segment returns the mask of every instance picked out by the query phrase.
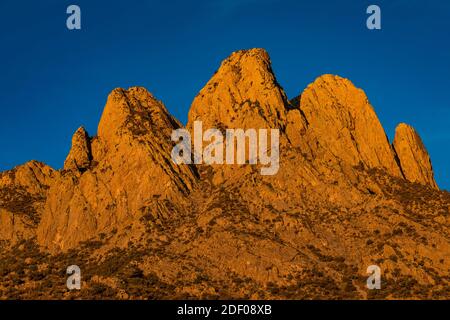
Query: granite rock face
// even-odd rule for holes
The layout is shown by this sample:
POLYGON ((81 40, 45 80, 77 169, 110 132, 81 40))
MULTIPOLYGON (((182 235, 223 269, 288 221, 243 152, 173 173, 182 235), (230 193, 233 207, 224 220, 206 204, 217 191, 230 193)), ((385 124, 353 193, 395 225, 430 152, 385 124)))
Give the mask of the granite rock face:
POLYGON ((187 127, 191 128, 195 120, 202 120, 205 128, 284 128, 286 120, 286 109, 287 99, 285 93, 278 83, 272 71, 271 63, 268 53, 263 49, 252 49, 234 52, 231 56, 224 60, 218 70, 194 99, 189 114, 187 127))
MULTIPOLYGON (((370 104, 367 97, 363 91, 355 87, 349 80, 333 75, 323 75, 310 84, 296 100, 296 106, 304 117, 303 121, 298 120, 292 122, 291 126, 299 126, 295 130, 288 128, 293 141, 297 141, 301 144, 307 144, 305 152, 311 153, 313 158, 327 158, 331 162, 338 163, 342 161, 352 166, 361 164, 368 168, 382 168, 394 176, 401 176, 401 172, 395 159, 395 155, 391 147, 385 132, 373 108, 370 104)), ((300 119, 300 114, 295 109, 291 118, 300 119)))
POLYGON ((90 139, 86 130, 82 127, 80 127, 73 136, 72 141, 72 147, 69 154, 66 159, 64 165, 64 170, 77 170, 82 171, 87 169, 90 165, 92 158, 90 142, 90 139))
POLYGON ((415 182, 430 186, 434 188, 438 188, 434 178, 433 169, 429 155, 420 137, 414 128, 406 124, 402 123, 397 126, 394 139, 393 146, 397 154, 402 171, 405 177, 408 181, 415 182))

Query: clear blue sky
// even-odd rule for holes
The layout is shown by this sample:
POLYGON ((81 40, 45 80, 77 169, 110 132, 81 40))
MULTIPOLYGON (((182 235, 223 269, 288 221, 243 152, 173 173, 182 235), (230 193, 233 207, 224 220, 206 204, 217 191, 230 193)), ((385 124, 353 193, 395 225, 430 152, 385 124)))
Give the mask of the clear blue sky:
POLYGON ((192 100, 218 67, 220 62, 235 50, 262 46, 270 53, 276 75, 290 98, 296 96, 320 74, 331 73, 346 77, 365 90, 391 140, 397 122, 408 122, 419 131, 431 155, 438 184, 450 190, 449 156, 450 151, 450 0, 415 1, 411 0, 368 1, 344 0, 287 1, 273 0, 206 0, 202 1, 142 0, 113 1, 87 0, 50 0, 34 1, 0 0, 0 170, 5 170, 32 159, 43 161, 56 168, 60 168, 69 149, 72 134, 82 124, 94 136, 108 92, 117 87, 144 86, 166 104, 170 112, 184 123, 192 100), (366 9, 369 4, 378 4, 382 10, 382 31, 370 31, 365 27, 366 9), (82 31, 69 31, 66 27, 66 7, 71 4, 80 5, 82 12, 82 31))

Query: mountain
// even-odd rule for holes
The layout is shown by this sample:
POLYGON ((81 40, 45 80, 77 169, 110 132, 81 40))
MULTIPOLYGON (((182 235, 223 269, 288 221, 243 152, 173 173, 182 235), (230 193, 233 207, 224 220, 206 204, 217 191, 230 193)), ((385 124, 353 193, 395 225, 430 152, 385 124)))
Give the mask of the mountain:
POLYGON ((91 139, 82 127, 75 133, 72 142, 72 147, 60 176, 49 189, 41 221, 37 230, 38 243, 52 250, 62 250, 77 246, 79 242, 97 237, 100 233, 109 234, 115 233, 114 240, 124 244, 145 232, 139 220, 145 215, 152 215, 156 218, 161 216, 177 218, 172 209, 186 205, 184 197, 192 190, 196 177, 196 168, 178 166, 173 163, 170 156, 172 147, 171 136, 172 130, 179 128, 180 124, 168 113, 164 105, 143 88, 132 88, 128 90, 116 89, 110 94, 98 127, 98 136, 91 139))
POLYGON ((439 189, 435 181, 430 158, 417 132, 410 125, 400 124, 391 145, 367 95, 348 80, 334 75, 321 75, 297 97, 290 101, 276 79, 268 53, 263 48, 237 51, 226 59, 193 101, 185 128, 169 114, 163 104, 144 88, 116 89, 109 95, 95 136, 91 137, 82 126, 76 131, 63 169, 55 170, 35 161, 0 174, 0 272, 5 280, 0 286, 1 298, 97 298, 142 299, 205 298, 294 299, 449 298, 450 264, 449 218, 450 194, 439 189), (173 146, 172 131, 185 129, 195 136, 195 121, 201 121, 204 129, 279 129, 279 167, 275 175, 261 175, 262 164, 175 164, 171 157, 173 146), (80 266, 83 282, 81 291, 68 291, 65 285, 65 269, 72 264, 80 266), (378 265, 382 271, 382 290, 366 289, 367 267, 378 265), (29 286, 40 288, 30 292, 29 286))

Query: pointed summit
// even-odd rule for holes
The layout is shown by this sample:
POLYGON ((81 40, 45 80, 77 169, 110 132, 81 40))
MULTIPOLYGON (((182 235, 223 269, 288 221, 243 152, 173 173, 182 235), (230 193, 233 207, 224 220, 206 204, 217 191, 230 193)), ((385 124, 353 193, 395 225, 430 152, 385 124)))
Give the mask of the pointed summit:
POLYGON ((414 128, 404 123, 402 123, 397 126, 393 145, 396 152, 404 175, 406 179, 412 182, 417 182, 438 189, 438 187, 435 181, 431 161, 428 153, 420 137, 414 128))
POLYGON ((329 158, 344 161, 348 164, 355 166, 361 163, 370 168, 383 168, 393 176, 401 176, 400 170, 395 160, 394 154, 384 130, 373 108, 370 104, 366 95, 362 90, 354 86, 351 81, 334 75, 323 75, 308 86, 297 100, 299 110, 304 115, 307 125, 304 136, 315 158, 329 158))
POLYGON ((52 250, 65 250, 75 246, 80 242, 94 237, 102 232, 107 233, 117 229, 118 234, 130 232, 129 227, 133 226, 135 235, 142 235, 142 215, 151 215, 156 219, 162 216, 176 215, 186 196, 194 187, 196 179, 195 170, 190 166, 176 165, 171 159, 172 143, 171 138, 172 130, 180 127, 179 122, 169 114, 165 106, 144 88, 136 87, 127 90, 115 89, 109 96, 98 127, 98 135, 91 140, 90 149, 87 133, 80 128, 74 136, 72 150, 66 161, 66 168, 78 169, 82 168, 86 171, 81 176, 74 170, 65 173, 49 191, 43 216, 37 232, 37 238, 40 244, 52 250), (168 203, 176 203, 169 210, 168 203))
POLYGON ((112 91, 107 100, 98 128, 98 136, 105 141, 116 143, 114 142, 124 136, 129 135, 136 137, 140 137, 151 134, 159 135, 161 128, 169 137, 172 129, 180 127, 179 122, 169 114, 165 106, 143 87, 133 87, 126 90, 119 88, 112 91))
POLYGON ((89 136, 84 127, 80 127, 73 136, 72 141, 72 147, 65 161, 64 166, 64 170, 72 170, 85 171, 89 166, 91 162, 92 158, 90 142, 89 136))
POLYGON ((235 52, 223 61, 219 69, 195 98, 190 109, 188 120, 188 128, 191 128, 194 121, 199 120, 203 121, 204 128, 220 127, 235 128, 281 128, 285 127, 287 98, 283 90, 277 82, 272 70, 269 55, 264 49, 249 49, 235 52))

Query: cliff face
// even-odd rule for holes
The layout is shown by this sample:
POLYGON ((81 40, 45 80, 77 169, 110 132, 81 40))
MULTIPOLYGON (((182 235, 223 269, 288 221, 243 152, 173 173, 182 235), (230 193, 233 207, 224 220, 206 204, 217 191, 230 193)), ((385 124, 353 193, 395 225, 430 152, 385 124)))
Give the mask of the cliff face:
MULTIPOLYGON (((142 299, 144 290, 150 290, 149 295, 166 298, 182 297, 285 298, 367 298, 365 279, 367 265, 378 264, 384 270, 390 287, 379 297, 395 297, 400 290, 397 284, 416 282, 417 290, 409 289, 404 297, 447 296, 450 257, 449 224, 450 195, 437 189, 429 156, 418 134, 409 126, 399 125, 392 146, 366 95, 348 80, 332 75, 321 76, 308 86, 299 97, 289 101, 275 78, 268 54, 262 48, 235 52, 226 59, 193 101, 186 128, 192 133, 195 121, 202 121, 204 129, 280 129, 279 169, 274 176, 262 176, 259 171, 260 165, 177 165, 171 160, 173 130, 183 128, 157 99, 144 88, 116 89, 109 95, 95 137, 90 137, 83 127, 76 131, 63 170, 56 171, 40 163, 32 162, 0 175, 0 240, 14 243, 28 238, 44 252, 69 254, 73 261, 73 251, 83 270, 98 270, 96 276, 89 277, 88 287, 101 283, 117 293, 114 298, 133 297, 142 299), (152 289, 143 285, 137 292, 127 282, 140 273, 152 289)), ((49 262, 58 264, 65 259, 45 257, 49 262)), ((56 276, 50 269, 45 280, 56 276)))

